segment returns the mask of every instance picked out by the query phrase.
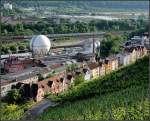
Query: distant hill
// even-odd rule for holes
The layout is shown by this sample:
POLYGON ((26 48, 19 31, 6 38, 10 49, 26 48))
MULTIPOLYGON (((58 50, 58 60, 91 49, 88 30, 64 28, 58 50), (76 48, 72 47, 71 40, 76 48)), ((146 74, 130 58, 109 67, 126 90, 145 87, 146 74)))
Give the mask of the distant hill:
POLYGON ((45 6, 50 7, 52 10, 57 9, 62 10, 66 8, 71 8, 81 12, 87 12, 85 11, 91 12, 96 11, 100 11, 104 10, 111 11, 111 10, 115 11, 119 10, 120 11, 126 11, 135 10, 148 11, 149 7, 149 5, 148 1, 91 1, 93 0, 85 1, 54 1, 44 1, 46 0, 37 2, 33 1, 16 1, 17 4, 21 6, 27 7, 40 6, 42 10, 46 8, 42 6, 45 6))

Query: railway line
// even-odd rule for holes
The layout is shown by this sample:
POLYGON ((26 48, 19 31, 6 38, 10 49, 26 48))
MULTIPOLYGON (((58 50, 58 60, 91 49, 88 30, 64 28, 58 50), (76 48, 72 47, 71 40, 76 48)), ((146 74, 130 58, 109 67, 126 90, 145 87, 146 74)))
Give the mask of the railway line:
MULTIPOLYGON (((99 33, 78 33, 64 34, 50 34, 46 35, 47 37, 52 39, 62 37, 93 37, 94 35, 94 37, 98 36, 102 36, 106 34, 105 32, 101 32, 99 33)), ((2 36, 1 38, 1 42, 4 43, 18 41, 27 40, 31 40, 33 36, 12 36, 8 37, 2 36)))

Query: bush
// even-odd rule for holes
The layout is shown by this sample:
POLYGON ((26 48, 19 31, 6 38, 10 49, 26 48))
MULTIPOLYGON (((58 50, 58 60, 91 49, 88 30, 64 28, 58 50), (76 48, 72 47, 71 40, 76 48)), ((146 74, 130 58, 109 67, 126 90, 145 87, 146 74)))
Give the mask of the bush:
POLYGON ((78 66, 78 65, 74 63, 69 65, 68 65, 67 69, 68 71, 72 71, 76 69, 78 66))
POLYGON ((80 75, 77 75, 74 80, 74 86, 76 86, 82 83, 83 81, 84 83, 84 77, 81 73, 80 75))
POLYGON ((40 81, 44 80, 44 78, 40 73, 38 76, 38 81, 40 81))
POLYGON ((19 101, 20 99, 21 101, 21 95, 18 89, 14 89, 10 91, 9 91, 6 97, 7 97, 8 102, 13 103, 15 103, 19 101))
POLYGON ((0 111, 1 109, 0 118, 2 120, 19 120, 24 116, 26 115, 25 112, 26 111, 33 106, 36 102, 32 100, 29 101, 24 104, 19 105, 15 104, 9 104, 2 102, 1 103, 1 108, 0 111))
POLYGON ((10 49, 12 52, 16 52, 17 49, 15 45, 11 45, 10 48, 10 49))
POLYGON ((19 45, 18 49, 19 47, 19 50, 25 50, 26 47, 23 45, 19 45))
POLYGON ((17 110, 18 106, 14 104, 10 104, 6 106, 4 110, 6 111, 4 112, 12 112, 16 110, 17 110))

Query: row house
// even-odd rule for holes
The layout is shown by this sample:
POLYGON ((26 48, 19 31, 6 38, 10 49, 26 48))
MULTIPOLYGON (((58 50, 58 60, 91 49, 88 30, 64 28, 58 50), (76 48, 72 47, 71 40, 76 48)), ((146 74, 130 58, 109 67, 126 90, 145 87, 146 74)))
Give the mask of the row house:
POLYGON ((138 59, 145 56, 147 53, 147 51, 145 47, 143 46, 136 46, 135 50, 136 48, 136 58, 138 59))
POLYGON ((91 75, 89 69, 86 67, 80 67, 76 69, 75 69, 73 73, 73 75, 74 77, 81 74, 84 76, 84 80, 86 80, 87 81, 91 79, 91 75))
POLYGON ((111 57, 112 65, 112 71, 116 70, 117 68, 118 70, 118 64, 119 66, 118 62, 118 58, 115 56, 113 57, 111 57))
POLYGON ((37 84, 38 86, 37 94, 35 98, 37 102, 38 101, 39 101, 45 97, 42 96, 49 93, 56 94, 60 93, 67 89, 67 85, 68 85, 66 78, 66 71, 63 71, 57 74, 52 77, 48 78, 38 82, 37 84))
POLYGON ((115 55, 111 56, 105 59, 105 72, 106 74, 111 72, 112 71, 116 70, 117 68, 118 70, 118 60, 117 56, 113 56, 115 55))
POLYGON ((67 72, 64 71, 60 72, 61 73, 55 75, 51 77, 38 82, 38 86, 44 88, 42 89, 48 93, 50 92, 53 93, 58 93, 63 91, 64 89, 62 88, 64 88, 63 84, 65 81, 66 76, 65 78, 66 73, 67 72), (47 85, 44 84, 47 83, 47 85), (47 88, 48 87, 50 88, 47 88))
POLYGON ((131 46, 132 47, 127 47, 124 49, 124 53, 130 53, 131 54, 130 57, 130 63, 131 63, 135 62, 137 57, 137 53, 135 47, 131 46))
POLYGON ((100 76, 101 76, 105 75, 106 71, 105 73, 106 69, 105 71, 105 64, 103 62, 99 62, 100 67, 99 65, 100 71, 100 76))
POLYGON ((131 60, 131 53, 119 53, 118 55, 117 53, 118 61, 119 66, 125 66, 130 64, 131 60))
POLYGON ((88 62, 88 67, 90 71, 91 75, 91 78, 94 78, 92 79, 96 78, 100 76, 99 68, 99 64, 96 62, 90 62, 89 64, 88 62))
POLYGON ((125 66, 136 61, 138 59, 145 56, 146 54, 147 56, 147 50, 144 46, 140 45, 133 45, 131 46, 125 47, 123 52, 118 54, 117 54, 119 65, 120 66, 125 66))
POLYGON ((109 59, 105 59, 104 64, 105 62, 105 74, 107 74, 111 72, 111 67, 112 69, 111 65, 111 61, 109 59))
POLYGON ((98 62, 92 62, 88 63, 88 67, 90 71, 91 75, 91 79, 92 77, 93 79, 98 77, 101 76, 102 76, 106 74, 110 73, 110 72, 115 70, 118 69, 119 64, 118 66, 118 60, 117 56, 112 56, 110 57, 109 57, 103 60, 101 60, 98 62))

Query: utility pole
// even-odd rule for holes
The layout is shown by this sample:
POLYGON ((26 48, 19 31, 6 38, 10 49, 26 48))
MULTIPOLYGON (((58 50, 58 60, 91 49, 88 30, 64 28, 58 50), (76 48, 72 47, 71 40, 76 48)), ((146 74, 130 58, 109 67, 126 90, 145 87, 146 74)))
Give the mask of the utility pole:
POLYGON ((94 33, 93 34, 93 53, 95 56, 95 44, 94 33))

